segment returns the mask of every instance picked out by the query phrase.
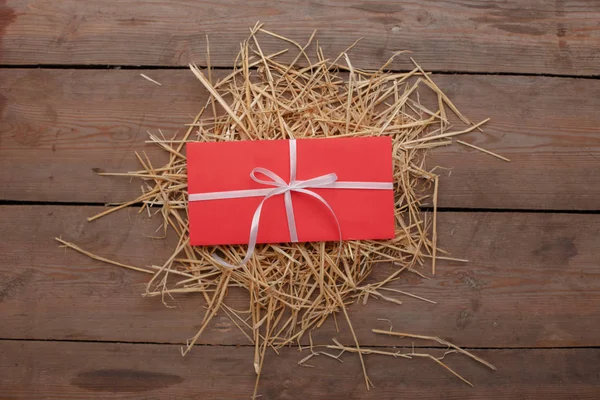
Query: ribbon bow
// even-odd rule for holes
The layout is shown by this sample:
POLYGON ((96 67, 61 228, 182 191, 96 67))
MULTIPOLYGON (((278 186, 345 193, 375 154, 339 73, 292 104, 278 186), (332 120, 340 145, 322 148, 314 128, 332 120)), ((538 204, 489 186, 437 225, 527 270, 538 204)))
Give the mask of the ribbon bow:
POLYGON ((254 214, 251 223, 247 254, 239 265, 230 264, 217 255, 213 254, 214 259, 221 265, 230 268, 237 268, 246 264, 253 254, 257 243, 259 224, 263 205, 269 198, 279 195, 284 195, 286 213, 291 242, 298 242, 291 192, 297 192, 306 194, 320 201, 330 212, 336 221, 341 243, 342 239, 342 233, 339 221, 333 209, 324 198, 310 189, 324 188, 351 189, 392 190, 394 185, 390 182, 353 182, 349 181, 339 182, 336 173, 325 174, 308 180, 296 180, 296 168, 297 160, 296 141, 292 139, 289 143, 290 157, 290 182, 288 183, 277 174, 265 168, 258 167, 253 169, 250 174, 251 179, 258 183, 274 187, 270 189, 256 189, 190 194, 188 201, 200 201, 235 198, 258 197, 263 197, 254 214), (263 175, 271 180, 260 179, 257 174, 263 175))

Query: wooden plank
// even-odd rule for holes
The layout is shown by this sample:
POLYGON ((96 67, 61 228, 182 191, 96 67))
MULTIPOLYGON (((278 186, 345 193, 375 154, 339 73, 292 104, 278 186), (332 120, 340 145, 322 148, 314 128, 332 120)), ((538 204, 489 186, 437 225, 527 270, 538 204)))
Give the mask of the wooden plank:
MULTIPOLYGON (((265 361, 259 392, 265 399, 397 399, 400 392, 403 399, 541 399, 554 398, 597 399, 599 394, 597 366, 600 361, 600 349, 476 350, 476 354, 495 364, 499 371, 491 371, 471 360, 454 355, 448 356, 444 361, 474 383, 475 387, 469 387, 430 360, 422 359, 410 360, 379 356, 365 356, 367 369, 376 388, 365 390, 360 364, 354 354, 343 355, 343 364, 324 356, 311 360, 312 368, 302 368, 295 364, 306 355, 288 347, 278 356, 270 353, 265 361)), ((0 341, 0 386, 5 399, 146 399, 152 398, 203 399, 249 399, 254 388, 255 375, 252 366, 253 348, 211 346, 199 348, 185 358, 181 357, 177 346, 167 345, 57 342, 0 341)))
MULTIPOLYGON (((352 53, 355 67, 379 68, 396 50, 412 50, 413 54, 427 69, 442 71, 502 72, 583 75, 596 75, 600 73, 600 33, 597 22, 600 18, 600 5, 596 0, 549 1, 541 0, 514 0, 490 3, 484 0, 469 0, 460 2, 445 0, 433 3, 423 0, 399 3, 391 0, 368 0, 354 4, 333 0, 310 2, 294 0, 282 2, 252 3, 228 0, 207 4, 191 0, 181 0, 175 4, 138 1, 120 2, 118 12, 108 3, 101 1, 8 0, 2 9, 3 41, 2 64, 99 64, 122 65, 185 65, 191 61, 205 63, 205 34, 211 37, 213 64, 231 67, 240 42, 248 36, 249 30, 258 20, 266 23, 266 28, 304 43, 315 28, 319 30, 318 39, 328 57, 336 56, 358 38, 365 37, 352 53)), ((269 52, 284 48, 278 40, 265 40, 263 50, 269 52)), ((393 64, 393 68, 406 68, 410 65, 406 56, 393 64)))
MULTIPOLYGON (((123 178, 99 177, 97 171, 125 171, 139 168, 133 152, 143 150, 155 156, 154 146, 145 143, 148 130, 156 133, 159 128, 167 135, 183 131, 206 99, 207 93, 189 71, 119 71, 0 69, 0 119, 0 200, 104 202, 130 200, 139 194, 139 185, 123 178), (138 75, 143 72, 162 83, 160 88, 138 75)), ((471 133, 462 139, 509 157, 513 162, 507 163, 460 145, 435 150, 430 154, 429 165, 450 168, 451 172, 442 172, 439 205, 443 207, 597 210, 600 193, 600 114, 600 81, 535 77, 436 75, 435 79, 461 109, 474 120, 492 117, 485 134, 471 133)))
MULTIPOLYGON (((596 242, 600 234, 600 215, 521 213, 440 213, 439 218, 439 244, 454 256, 470 260, 468 264, 440 262, 436 278, 425 280, 410 273, 390 286, 438 301, 435 305, 407 297, 399 297, 404 303, 400 305, 374 300, 350 308, 350 315, 360 341, 365 345, 395 345, 399 340, 371 333, 372 328, 387 329, 388 323, 377 319, 389 319, 397 330, 441 336, 460 345, 480 347, 526 347, 599 346, 600 342, 597 334, 600 317, 600 261, 596 242)), ((84 218, 99 211, 99 207, 0 206, 0 220, 4 221, 0 251, 0 338, 23 339, 97 340, 143 342, 182 343, 199 329, 204 303, 199 295, 178 296, 173 309, 164 307, 158 298, 141 298, 148 277, 144 274, 101 264, 74 252, 59 248, 53 238, 59 235, 94 253, 139 266, 162 263, 170 254, 173 242, 150 239, 160 221, 137 215, 132 209, 88 224, 84 218)), ((247 340, 224 314, 220 314, 200 341, 206 344, 247 344, 247 340)), ((332 322, 313 334, 315 343, 328 344, 334 336, 348 343, 353 342, 344 323, 340 321, 341 333, 336 332, 332 322)), ((244 310, 248 299, 238 291, 231 290, 227 302, 244 310)), ((387 276, 392 270, 382 266, 374 272, 374 278, 387 276)))

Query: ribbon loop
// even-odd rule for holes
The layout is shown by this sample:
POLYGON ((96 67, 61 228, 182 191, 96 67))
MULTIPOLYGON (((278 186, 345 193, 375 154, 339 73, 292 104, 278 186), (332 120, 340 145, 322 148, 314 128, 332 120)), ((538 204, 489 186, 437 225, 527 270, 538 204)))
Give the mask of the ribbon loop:
POLYGON ((273 172, 265 168, 258 167, 251 170, 250 177, 256 182, 265 185, 277 186, 282 187, 287 187, 288 185, 280 176, 273 172), (271 179, 270 181, 258 178, 257 173, 265 176, 271 179))

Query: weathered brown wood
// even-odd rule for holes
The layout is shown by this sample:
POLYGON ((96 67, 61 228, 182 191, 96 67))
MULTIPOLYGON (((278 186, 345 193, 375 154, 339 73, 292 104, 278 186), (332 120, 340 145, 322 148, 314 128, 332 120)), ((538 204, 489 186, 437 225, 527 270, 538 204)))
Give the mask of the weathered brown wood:
MULTIPOLYGON (((231 66, 241 41, 247 37, 250 28, 258 21, 265 22, 267 28, 302 42, 306 41, 314 29, 319 29, 319 41, 328 56, 336 56, 359 37, 365 38, 353 51, 354 65, 362 67, 379 67, 394 51, 408 49, 429 70, 454 71, 537 73, 580 75, 600 74, 600 31, 596 22, 600 19, 600 4, 594 0, 563 1, 527 0, 512 0, 499 3, 480 0, 430 2, 422 0, 401 3, 390 0, 373 0, 350 3, 334 0, 315 2, 294 1, 258 3, 229 0, 209 3, 190 0, 157 4, 153 2, 131 1, 120 2, 118 9, 103 1, 8 0, 2 9, 3 37, 0 64, 100 64, 123 65, 185 65, 191 61, 203 63, 205 59, 205 34, 211 37, 213 64, 221 66, 231 66)), ((264 51, 271 52, 282 47, 282 43, 271 39, 263 44, 264 51)), ((407 68, 409 64, 406 57, 393 64, 393 68, 407 68)))
MULTIPOLYGON (((279 356, 269 353, 265 362, 259 392, 265 399, 398 399, 400 395, 404 399, 541 399, 554 398, 597 399, 599 394, 597 366, 600 361, 600 349, 477 350, 473 352, 498 366, 498 372, 491 371, 469 359, 455 355, 448 355, 444 361, 476 385, 471 388, 429 359, 406 360, 374 355, 365 357, 367 369, 376 388, 365 390, 360 364, 355 355, 345 354, 341 363, 326 357, 314 358, 309 362, 315 368, 305 368, 295 365, 306 355, 288 347, 279 356)), ((201 347, 183 359, 177 346, 169 345, 14 341, 0 341, 0 386, 3 398, 18 399, 147 399, 151 398, 204 399, 246 399, 251 397, 254 388, 255 374, 252 367, 253 349, 215 346, 201 347)))
MULTIPOLYGON (((97 171, 125 171, 139 168, 133 151, 147 151, 155 156, 154 146, 145 143, 148 130, 155 132, 160 129, 167 135, 183 131, 206 99, 207 92, 189 71, 132 71, 42 70, 11 69, 0 71, 0 162, 0 200, 99 202, 130 200, 139 194, 139 185, 124 178, 99 177, 97 171), (139 72, 144 72, 162 83, 161 88, 140 77, 139 72)), ((598 209, 600 193, 600 100, 600 81, 591 80, 501 76, 436 75, 435 79, 461 109, 474 120, 492 117, 485 134, 472 133, 462 139, 509 157, 513 162, 507 163, 460 145, 435 150, 430 154, 429 165, 451 168, 451 172, 441 172, 439 205, 445 207, 532 209, 598 209)))
MULTIPOLYGON (((467 264, 440 262, 436 278, 424 280, 414 275, 406 275, 390 286, 438 301, 436 305, 401 296, 402 306, 371 299, 366 306, 356 305, 350 309, 350 314, 361 343, 365 345, 393 345, 399 343, 398 339, 372 334, 371 328, 388 328, 388 323, 377 319, 386 318, 393 322, 395 329, 422 334, 438 335, 464 346, 503 347, 599 346, 600 342, 597 333, 600 309, 596 306, 600 300, 600 261, 597 255, 597 239, 600 234, 600 215, 508 213, 440 213, 439 218, 439 244, 457 257, 469 259, 467 264)), ((199 295, 180 296, 169 303, 178 307, 171 309, 164 307, 159 298, 141 298, 148 277, 144 274, 106 265, 58 247, 53 237, 59 235, 97 254, 139 266, 159 264, 168 257, 173 242, 149 239, 143 235, 154 235, 160 221, 138 216, 133 209, 90 223, 85 222, 85 217, 100 211, 99 207, 5 206, 0 208, 3 229, 0 254, 0 338, 25 339, 100 340, 142 342, 181 343, 196 333, 200 323, 204 303, 199 295)), ((200 342, 211 344, 247 344, 247 340, 224 314, 219 314, 200 342)), ((342 331, 339 335, 331 322, 312 335, 316 343, 330 343, 333 337, 353 343, 342 319, 338 318, 342 331)), ((248 299, 238 291, 231 291, 229 298, 238 309, 244 309, 248 299)), ((381 267, 374 275, 381 278, 392 271, 388 267, 381 267)))

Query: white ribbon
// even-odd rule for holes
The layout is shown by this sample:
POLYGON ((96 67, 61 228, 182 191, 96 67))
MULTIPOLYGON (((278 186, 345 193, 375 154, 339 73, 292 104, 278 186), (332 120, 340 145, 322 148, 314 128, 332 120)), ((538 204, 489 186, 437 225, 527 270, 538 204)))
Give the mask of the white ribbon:
POLYGON ((268 186, 273 186, 273 188, 240 190, 189 194, 188 201, 202 201, 254 197, 263 197, 252 218, 247 253, 239 266, 228 263, 217 255, 212 255, 220 265, 230 268, 237 268, 246 264, 253 254, 256 246, 260 219, 263 205, 269 198, 283 194, 291 242, 298 242, 291 192, 297 192, 306 194, 318 200, 325 205, 335 219, 340 237, 340 243, 342 239, 342 231, 336 215, 334 211, 324 198, 310 189, 323 188, 346 189, 393 190, 393 182, 370 182, 338 181, 336 173, 331 173, 306 180, 296 180, 296 170, 297 160, 296 141, 292 139, 289 143, 290 159, 290 182, 288 183, 275 173, 267 169, 258 167, 253 169, 249 176, 256 182, 268 186), (260 179, 256 174, 261 174, 271 180, 260 179))

